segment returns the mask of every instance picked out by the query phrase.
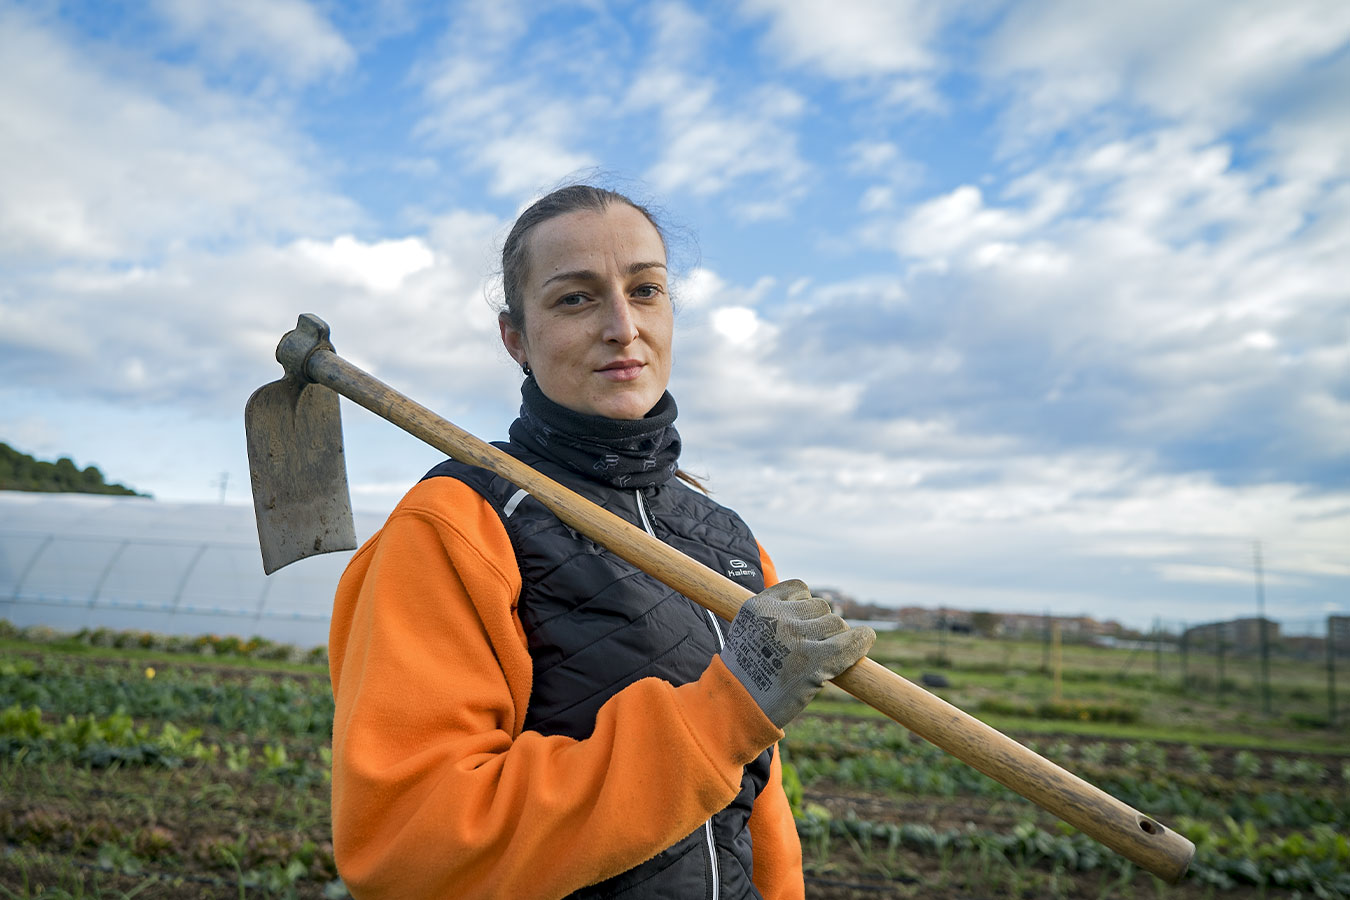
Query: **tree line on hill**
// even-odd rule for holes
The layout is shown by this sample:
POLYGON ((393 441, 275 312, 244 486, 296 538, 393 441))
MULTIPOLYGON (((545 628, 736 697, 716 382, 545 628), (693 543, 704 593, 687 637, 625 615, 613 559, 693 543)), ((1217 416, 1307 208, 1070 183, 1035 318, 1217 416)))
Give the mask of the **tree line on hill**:
POLYGON ((99 469, 92 465, 79 469, 70 457, 61 457, 55 462, 41 461, 0 441, 0 490, 44 492, 70 492, 141 496, 147 496, 118 483, 108 483, 99 469))

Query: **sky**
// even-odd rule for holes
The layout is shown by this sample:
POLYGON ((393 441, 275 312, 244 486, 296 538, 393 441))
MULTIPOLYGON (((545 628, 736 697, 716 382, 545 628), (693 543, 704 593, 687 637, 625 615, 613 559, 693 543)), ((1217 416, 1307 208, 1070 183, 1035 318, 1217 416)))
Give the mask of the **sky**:
MULTIPOLYGON (((1300 629, 1350 611, 1350 58, 1350 5, 1338 0, 1081 3, 1064 0, 727 0, 723 2, 366 2, 151 0, 141 3, 0 2, 0 440, 45 460, 64 455, 161 500, 250 504, 242 409, 251 391, 281 375, 272 350, 302 312, 328 321, 338 353, 480 437, 502 439, 519 403, 519 373, 499 343, 494 259, 513 217, 534 198, 568 180, 595 180, 649 203, 667 227, 676 276, 675 395, 686 467, 747 520, 784 575, 883 604, 1091 616, 1143 628, 1257 614, 1256 548, 1267 615, 1300 629)), ((440 455, 344 400, 346 450, 355 508, 384 514, 440 455)))

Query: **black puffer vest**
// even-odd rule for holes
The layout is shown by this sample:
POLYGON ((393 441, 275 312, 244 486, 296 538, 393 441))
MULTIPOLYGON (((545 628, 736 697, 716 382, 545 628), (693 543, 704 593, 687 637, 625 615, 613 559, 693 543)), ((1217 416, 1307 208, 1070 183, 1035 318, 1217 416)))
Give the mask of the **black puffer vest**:
MULTIPOLYGON (((721 646, 721 623, 700 607, 562 523, 540 503, 496 475, 452 460, 435 467, 426 477, 452 476, 474 488, 499 514, 513 545, 523 581, 518 609, 533 664, 533 686, 524 728, 583 739, 591 735, 597 711, 612 695, 644 677, 659 677, 677 685, 697 680, 721 646)), ((756 540, 738 515, 672 478, 664 483, 635 490, 618 488, 587 478, 513 443, 497 443, 499 448, 756 593, 764 588, 756 540)), ((761 897, 752 882, 752 853, 748 821, 754 801, 767 782, 773 750, 765 751, 745 768, 739 793, 729 806, 685 838, 630 871, 571 894, 571 898, 640 900, 741 899, 761 897)))

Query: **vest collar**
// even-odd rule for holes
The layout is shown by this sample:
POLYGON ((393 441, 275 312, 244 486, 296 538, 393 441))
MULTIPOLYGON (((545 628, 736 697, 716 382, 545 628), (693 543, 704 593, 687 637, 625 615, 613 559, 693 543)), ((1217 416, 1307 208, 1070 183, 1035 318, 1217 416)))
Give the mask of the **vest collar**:
POLYGON ((681 445, 679 434, 673 425, 678 410, 670 392, 665 392, 650 412, 642 419, 624 420, 579 413, 554 402, 544 395, 532 374, 522 383, 522 404, 519 416, 509 429, 511 439, 522 446, 583 476, 620 488, 644 488, 664 483, 676 472, 681 445))

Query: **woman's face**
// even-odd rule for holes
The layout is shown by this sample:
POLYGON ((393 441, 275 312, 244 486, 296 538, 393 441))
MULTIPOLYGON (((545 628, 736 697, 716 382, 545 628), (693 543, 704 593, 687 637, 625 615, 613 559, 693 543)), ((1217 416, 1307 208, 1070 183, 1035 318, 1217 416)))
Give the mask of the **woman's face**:
POLYGON ((521 290, 524 331, 517 330, 503 318, 500 324, 503 342, 516 362, 530 367, 543 393, 553 401, 578 412, 618 419, 641 419, 663 395, 670 377, 673 312, 668 290, 665 249, 658 232, 640 211, 619 202, 601 212, 580 211, 548 219, 528 232, 528 267, 521 290))

